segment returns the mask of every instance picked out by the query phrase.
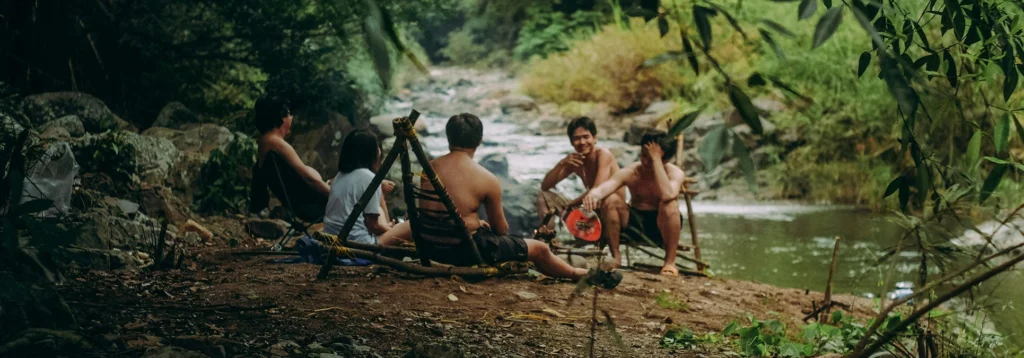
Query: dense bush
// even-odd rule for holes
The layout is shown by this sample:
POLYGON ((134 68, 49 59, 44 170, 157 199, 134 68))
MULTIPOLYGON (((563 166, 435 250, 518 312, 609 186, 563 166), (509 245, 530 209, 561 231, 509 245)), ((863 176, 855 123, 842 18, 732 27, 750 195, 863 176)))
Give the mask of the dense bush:
POLYGON ((194 198, 194 204, 198 212, 209 213, 241 213, 247 202, 252 175, 251 171, 256 161, 257 147, 255 140, 242 134, 236 134, 235 139, 228 144, 224 150, 216 149, 211 153, 209 158, 202 168, 199 179, 199 189, 194 198))
POLYGON ((577 102, 600 102, 608 104, 615 111, 642 108, 656 99, 680 93, 679 89, 692 80, 687 74, 681 64, 669 64, 637 70, 647 59, 671 50, 679 50, 678 39, 674 38, 658 40, 658 29, 650 24, 645 25, 637 19, 630 29, 622 29, 610 24, 592 37, 575 43, 571 49, 532 62, 526 72, 522 85, 526 92, 537 99, 558 103, 577 102))

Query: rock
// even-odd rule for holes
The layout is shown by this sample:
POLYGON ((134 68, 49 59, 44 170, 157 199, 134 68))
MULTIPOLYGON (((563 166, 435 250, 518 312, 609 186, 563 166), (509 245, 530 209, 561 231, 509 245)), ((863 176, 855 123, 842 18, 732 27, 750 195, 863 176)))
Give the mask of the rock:
POLYGON ((504 97, 499 100, 500 106, 503 113, 507 114, 516 111, 529 111, 539 109, 534 99, 528 96, 519 94, 512 94, 504 97))
POLYGON ((136 131, 134 126, 115 115, 109 109, 101 100, 91 95, 79 92, 51 92, 24 97, 23 110, 32 122, 32 126, 39 126, 53 120, 69 115, 76 115, 81 119, 85 130, 91 133, 99 133, 109 130, 119 130, 136 131))
POLYGON ((539 296, 537 294, 526 291, 519 291, 515 294, 519 297, 525 300, 530 300, 535 299, 539 296))
POLYGON ((495 175, 501 178, 509 178, 509 171, 508 166, 509 166, 507 158, 504 153, 491 153, 480 158, 479 164, 495 175))
POLYGON ((633 118, 623 138, 623 141, 632 145, 639 145, 644 134, 651 130, 657 129, 660 119, 658 115, 654 114, 643 114, 633 118))
MULTIPOLYGON (((383 115, 378 115, 370 118, 370 124, 382 138, 393 137, 394 135, 394 130, 393 119, 407 115, 405 114, 385 114, 383 115)), ((424 116, 421 116, 414 125, 414 128, 418 135, 425 135, 429 134, 427 125, 424 116)))
POLYGON ((48 130, 56 127, 63 128, 71 136, 76 138, 85 135, 86 131, 83 123, 79 116, 72 114, 55 119, 39 126, 38 130, 45 133, 48 130))
MULTIPOLYGON (((69 307, 55 290, 53 284, 49 283, 43 276, 25 273, 4 272, 0 270, 0 305, 3 309, 0 313, 0 327, 4 327, 0 334, 0 342, 4 342, 14 338, 20 332, 34 328, 66 329, 76 325, 75 319, 69 307)), ((0 353, 4 357, 13 357, 18 355, 7 355, 0 353)), ((0 345, 1 353, 5 347, 0 345)))
POLYGON ((125 215, 130 217, 134 214, 139 212, 140 205, 130 201, 122 199, 118 199, 116 204, 121 210, 125 215))
POLYGON ((188 207, 177 198, 169 187, 159 186, 144 185, 140 191, 140 209, 142 213, 151 217, 167 219, 171 223, 178 226, 182 226, 187 219, 188 207))
POLYGON ((678 107, 677 103, 673 101, 660 101, 651 104, 645 109, 644 114, 655 115, 658 119, 669 115, 676 111, 678 107))
MULTIPOLYGON (((142 136, 132 132, 116 131, 111 131, 97 135, 90 134, 71 142, 77 157, 83 164, 83 168, 88 167, 94 151, 105 146, 116 146, 119 151, 127 150, 126 147, 131 147, 135 164, 134 171, 140 181, 153 184, 162 184, 168 177, 170 170, 180 157, 181 153, 172 142, 164 138, 148 136, 142 136)), ((113 170, 109 167, 119 163, 106 163, 98 162, 90 165, 100 171, 113 170)))
POLYGON ((337 338, 336 343, 332 344, 332 347, 334 347, 334 344, 339 344, 350 345, 354 344, 354 339, 350 336, 349 336, 344 335, 337 338))
POLYGON ((0 347, 0 357, 50 357, 65 356, 69 357, 88 356, 93 350, 88 341, 77 333, 72 331, 33 328, 27 330, 0 347))
POLYGON ((5 113, 0 112, 0 132, 5 133, 19 133, 24 130, 24 126, 16 120, 11 116, 5 113))
POLYGON ((208 356, 199 352, 184 349, 179 347, 168 346, 149 350, 142 358, 208 358, 208 356))
POLYGON ((282 220, 272 219, 251 218, 246 222, 246 226, 251 236, 265 238, 279 238, 287 232, 288 224, 282 220))
POLYGON ((703 114, 698 116, 698 117, 691 126, 691 131, 701 137, 717 126, 724 125, 725 123, 724 117, 722 113, 715 113, 713 114, 703 114))
POLYGON ((316 356, 319 358, 345 358, 343 356, 331 353, 320 353, 316 356))
POLYGON ((310 344, 307 347, 311 353, 317 354, 318 353, 323 353, 332 354, 336 353, 332 349, 327 347, 323 347, 320 343, 315 342, 310 344))
POLYGON ((178 150, 186 155, 190 155, 194 154, 199 156, 202 162, 206 161, 213 150, 217 149, 224 150, 234 140, 236 135, 226 128, 215 124, 201 124, 185 130, 179 130, 162 127, 153 127, 141 132, 143 136, 159 138, 165 139, 171 142, 178 150))
MULTIPOLYGON (((337 172, 337 164, 340 152, 340 148, 344 138, 353 128, 348 118, 336 112, 329 111, 315 116, 317 123, 324 123, 314 127, 294 129, 291 142, 299 156, 305 164, 314 168, 325 178, 333 177, 337 172)), ((303 119, 313 115, 305 114, 303 119)))
POLYGON ((293 341, 287 340, 285 341, 281 341, 271 346, 269 350, 271 354, 277 356, 282 357, 292 355, 290 353, 301 347, 293 341))
POLYGON ((183 233, 186 232, 192 232, 197 233, 202 240, 208 242, 213 238, 214 234, 201 225, 194 221, 189 218, 181 229, 183 233))
POLYGON ((354 350, 352 350, 356 353, 361 353, 363 354, 368 353, 372 350, 371 347, 362 345, 353 345, 354 350))
POLYGON ((199 118, 195 113, 190 110, 183 104, 179 102, 169 102, 159 113, 156 120, 152 123, 151 127, 180 128, 182 124, 195 123, 200 122, 199 118))
POLYGON ((541 115, 541 117, 521 119, 515 121, 528 121, 525 128, 535 135, 544 136, 565 136, 565 126, 567 123, 565 119, 560 117, 549 115, 541 115))
POLYGON ((659 333, 663 331, 666 325, 660 322, 656 322, 648 321, 643 324, 646 329, 653 332, 659 333))
POLYGON ((70 140, 72 137, 70 133, 65 129, 61 127, 54 126, 49 128, 40 134, 40 138, 43 139, 66 141, 70 140))
MULTIPOLYGON (((777 127, 772 123, 768 121, 763 118, 759 118, 762 128, 762 136, 769 136, 775 133, 777 127)), ((753 136, 752 130, 749 125, 745 123, 742 123, 737 125, 732 129, 735 134, 747 137, 753 136)))

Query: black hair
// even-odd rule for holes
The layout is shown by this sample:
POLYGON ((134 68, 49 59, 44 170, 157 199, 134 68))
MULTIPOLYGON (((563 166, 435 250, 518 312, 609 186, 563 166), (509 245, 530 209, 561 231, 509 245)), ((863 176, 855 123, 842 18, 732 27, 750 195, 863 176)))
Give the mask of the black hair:
POLYGON ((283 98, 267 96, 257 100, 254 107, 255 117, 254 121, 256 127, 262 134, 279 127, 283 124, 283 119, 291 114, 290 105, 289 101, 283 98))
POLYGON ((446 125, 446 134, 449 145, 455 147, 471 149, 476 148, 482 143, 483 131, 483 127, 482 123, 478 117, 469 113, 461 113, 450 118, 446 125))
POLYGON ((567 129, 567 134, 571 139, 574 133, 577 128, 582 127, 588 130, 592 135, 596 136, 598 132, 596 126, 594 122, 591 118, 585 116, 576 118, 569 122, 567 129))
POLYGON ((642 137, 641 142, 641 146, 651 142, 657 143, 661 148, 663 152, 662 161, 665 162, 672 159, 675 155, 677 150, 677 143, 676 139, 668 136, 666 132, 659 130, 648 130, 642 137))
POLYGON ((367 129, 358 129, 349 133, 345 138, 342 144, 339 156, 338 165, 338 171, 342 173, 348 173, 361 168, 367 169, 376 173, 378 161, 380 144, 378 137, 373 133, 367 129))

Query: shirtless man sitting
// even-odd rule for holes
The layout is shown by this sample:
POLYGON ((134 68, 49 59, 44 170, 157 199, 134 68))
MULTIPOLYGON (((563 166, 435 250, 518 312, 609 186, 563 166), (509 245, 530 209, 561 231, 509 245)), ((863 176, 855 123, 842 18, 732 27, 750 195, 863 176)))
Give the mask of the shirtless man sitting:
POLYGON ((642 235, 661 245, 666 252, 664 264, 661 273, 667 275, 679 275, 675 263, 682 220, 678 204, 678 197, 685 174, 680 168, 668 162, 675 155, 677 143, 662 131, 645 133, 641 141, 642 149, 639 162, 630 165, 617 172, 606 181, 589 191, 582 200, 583 207, 592 210, 599 208, 600 201, 625 186, 629 188, 631 195, 629 221, 622 235, 628 239, 644 242, 642 235))
MULTIPOLYGON (((569 265, 554 255, 544 242, 507 236, 509 228, 502 208, 502 191, 498 178, 473 160, 476 150, 482 142, 483 126, 480 120, 472 114, 464 113, 450 118, 446 126, 446 131, 450 153, 432 160, 430 164, 442 183, 448 183, 446 189, 472 236, 484 260, 489 264, 511 261, 532 261, 541 273, 552 277, 580 279, 588 272, 569 265), (476 212, 483 206, 490 224, 481 219, 476 212)), ((395 245, 402 240, 411 241, 411 230, 409 221, 397 225, 377 240, 382 245, 395 245)), ((446 210, 442 203, 422 199, 419 204, 422 210, 446 210)), ((433 259, 452 264, 472 264, 471 260, 464 257, 438 258, 433 259)), ((429 181, 423 179, 420 186, 425 189, 433 189, 429 181)))
MULTIPOLYGON (((620 169, 610 150, 596 146, 598 131, 593 120, 587 117, 580 117, 573 120, 568 124, 567 133, 575 152, 568 155, 546 174, 542 182, 537 204, 538 213, 542 219, 549 210, 562 211, 567 208, 563 205, 559 207, 556 203, 569 201, 552 190, 557 184, 573 173, 582 180, 586 189, 590 190, 606 181, 620 169)), ((628 218, 628 211, 625 201, 625 188, 619 188, 600 202, 598 213, 603 227, 602 237, 609 243, 615 266, 621 265, 621 254, 619 250, 620 231, 628 218)), ((553 222, 543 229, 552 230, 553 222)), ((578 202, 582 201, 582 196, 573 201, 578 202)))
POLYGON ((318 171, 304 164, 294 149, 285 139, 290 132, 293 122, 293 117, 287 100, 275 97, 265 97, 258 100, 254 106, 255 118, 255 125, 262 135, 257 139, 258 149, 258 155, 257 166, 262 168, 264 158, 268 152, 273 151, 281 155, 315 192, 323 195, 322 200, 326 206, 327 197, 330 191, 330 187, 322 178, 318 171))

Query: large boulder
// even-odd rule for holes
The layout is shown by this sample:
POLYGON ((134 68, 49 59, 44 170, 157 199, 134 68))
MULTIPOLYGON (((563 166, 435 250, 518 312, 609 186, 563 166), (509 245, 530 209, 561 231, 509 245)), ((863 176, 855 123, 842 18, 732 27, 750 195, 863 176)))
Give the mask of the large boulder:
POLYGON ((502 112, 506 114, 518 111, 529 111, 538 109, 538 105, 534 99, 528 96, 519 94, 512 94, 501 98, 499 101, 502 112))
POLYGON ((328 111, 315 115, 319 118, 309 120, 324 124, 308 128, 293 129, 292 137, 290 141, 300 157, 305 164, 314 168, 325 178, 332 177, 336 174, 341 144, 344 138, 353 128, 348 118, 334 111, 328 111))
POLYGON ((480 158, 478 162, 483 167, 500 178, 509 178, 509 164, 506 156, 502 153, 491 153, 480 158))
MULTIPOLYGON (((240 133, 233 133, 225 127, 213 124, 202 124, 186 130, 182 130, 160 127, 152 127, 143 132, 143 137, 157 138, 161 140, 170 142, 181 154, 167 177, 167 182, 171 187, 188 194, 194 186, 194 181, 199 177, 202 168, 214 150, 223 150, 238 136, 245 135, 240 133)), ((162 182, 151 182, 155 184, 162 184, 162 182)))
POLYGON ((38 127, 39 132, 44 133, 53 128, 63 128, 71 137, 80 137, 86 133, 84 125, 79 116, 72 114, 55 119, 45 123, 38 127))
POLYGON ((30 119, 32 126, 39 126, 56 119, 70 115, 75 115, 79 117, 84 125, 85 130, 92 133, 98 133, 110 130, 124 130, 135 131, 134 126, 115 115, 101 100, 91 95, 79 92, 50 92, 25 97, 23 104, 23 110, 30 119))
POLYGON ((117 159, 126 151, 130 151, 134 166, 128 170, 136 175, 138 180, 145 183, 162 184, 167 180, 171 169, 181 156, 181 152, 171 141, 165 138, 139 135, 133 132, 121 131, 110 131, 100 134, 88 134, 71 142, 77 158, 82 165, 83 172, 96 171, 100 172, 126 170, 118 166, 128 165, 132 163, 108 162, 117 159), (97 158, 94 153, 105 153, 97 158))
POLYGON ((656 129, 665 129, 670 116, 674 114, 678 108, 678 104, 672 101, 661 101, 653 103, 647 107, 643 113, 633 118, 623 137, 623 141, 633 145, 638 145, 644 134, 648 131, 656 129))
POLYGON ((193 123, 197 123, 200 121, 198 116, 183 104, 179 102, 170 102, 162 109, 153 123, 151 127, 180 128, 184 124, 193 123))

